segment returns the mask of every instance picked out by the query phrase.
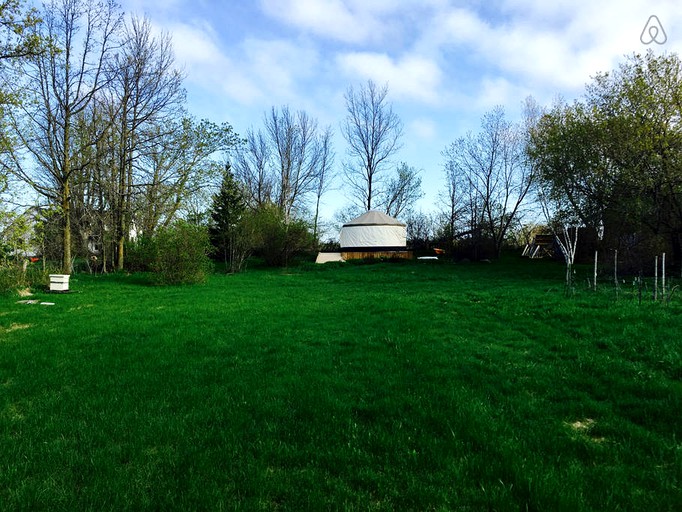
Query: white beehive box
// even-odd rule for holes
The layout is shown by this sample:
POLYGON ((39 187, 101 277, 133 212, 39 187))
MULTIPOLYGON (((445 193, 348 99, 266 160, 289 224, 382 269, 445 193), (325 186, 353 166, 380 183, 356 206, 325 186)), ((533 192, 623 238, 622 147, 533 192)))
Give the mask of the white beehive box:
POLYGON ((50 281, 49 290, 52 291, 69 291, 69 280, 70 276, 67 274, 49 274, 50 281))

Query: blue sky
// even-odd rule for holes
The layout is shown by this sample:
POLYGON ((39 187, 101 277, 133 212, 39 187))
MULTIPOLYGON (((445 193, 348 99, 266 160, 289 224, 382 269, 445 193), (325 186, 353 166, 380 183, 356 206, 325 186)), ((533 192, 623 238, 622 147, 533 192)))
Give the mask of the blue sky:
MULTIPOLYGON (((456 138, 478 129, 481 116, 498 104, 504 106, 511 120, 518 120, 522 101, 530 94, 542 105, 548 105, 558 96, 570 100, 580 95, 593 74, 615 68, 625 55, 652 49, 657 52, 679 52, 682 45, 682 11, 673 0, 494 0, 488 1, 412 0, 122 0, 124 11, 147 16, 156 30, 169 32, 173 39, 177 62, 185 69, 188 106, 193 115, 218 122, 227 121, 242 135, 250 127, 260 128, 264 111, 287 104, 293 110, 303 110, 338 133, 345 114, 344 91, 370 79, 389 86, 389 99, 404 125, 403 147, 395 160, 421 169, 425 197, 418 206, 424 211, 433 211, 443 185, 441 151, 456 138), (651 15, 656 15, 667 35, 665 44, 643 44, 640 36, 651 15)), ((346 202, 342 188, 325 196, 326 217, 346 202)), ((335 137, 336 164, 339 168, 346 152, 343 138, 335 137)))

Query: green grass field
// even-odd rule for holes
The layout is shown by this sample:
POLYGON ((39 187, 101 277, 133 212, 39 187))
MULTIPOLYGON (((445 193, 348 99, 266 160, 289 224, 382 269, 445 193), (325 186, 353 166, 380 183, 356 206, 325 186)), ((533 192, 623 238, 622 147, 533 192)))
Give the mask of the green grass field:
POLYGON ((305 267, 286 270, 252 269, 238 275, 213 275, 206 284, 189 287, 150 287, 144 275, 71 276, 71 294, 38 294, 32 298, 55 303, 51 306, 18 304, 18 296, 0 296, 0 510, 435 510, 444 511, 571 510, 680 510, 682 499, 682 293, 668 304, 640 301, 629 284, 617 296, 610 286, 565 297, 561 264, 511 259, 502 263, 457 265, 437 262, 305 267))

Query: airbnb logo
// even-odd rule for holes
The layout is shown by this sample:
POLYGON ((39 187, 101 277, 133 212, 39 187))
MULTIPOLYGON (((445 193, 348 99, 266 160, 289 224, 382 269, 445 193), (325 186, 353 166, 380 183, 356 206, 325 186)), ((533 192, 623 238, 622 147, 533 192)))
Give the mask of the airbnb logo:
POLYGON ((667 42, 667 35, 659 19, 656 15, 651 15, 648 20, 640 36, 640 40, 643 44, 648 45, 654 42, 661 45, 667 42))

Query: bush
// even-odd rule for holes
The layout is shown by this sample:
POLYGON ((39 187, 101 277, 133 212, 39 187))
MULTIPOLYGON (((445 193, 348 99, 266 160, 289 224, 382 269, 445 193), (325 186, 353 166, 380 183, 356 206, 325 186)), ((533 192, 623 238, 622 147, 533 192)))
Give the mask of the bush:
POLYGON ((173 225, 158 230, 153 240, 144 241, 141 248, 141 258, 143 262, 147 258, 151 258, 150 269, 155 274, 154 279, 157 284, 190 284, 204 281, 206 276, 212 270, 212 264, 209 256, 211 248, 208 232, 206 227, 190 224, 184 221, 177 221, 173 225))
POLYGON ((254 239, 254 248, 263 258, 268 266, 287 266, 290 262, 292 256, 303 251, 312 249, 313 239, 308 226, 304 221, 292 219, 287 223, 281 210, 273 205, 266 205, 251 213, 247 221, 250 225, 250 231, 254 239))
POLYGON ((158 250, 155 238, 145 237, 140 237, 132 241, 127 242, 125 249, 125 269, 131 272, 146 272, 151 271, 157 256, 158 250))
POLYGON ((57 273, 56 268, 46 268, 44 271, 41 264, 28 264, 24 271, 23 263, 6 260, 0 263, 0 293, 4 294, 11 293, 23 288, 28 288, 47 287, 49 284, 49 273, 57 273))
POLYGON ((6 294, 10 293, 23 286, 23 273, 21 268, 15 265, 4 264, 0 263, 0 293, 6 294))

